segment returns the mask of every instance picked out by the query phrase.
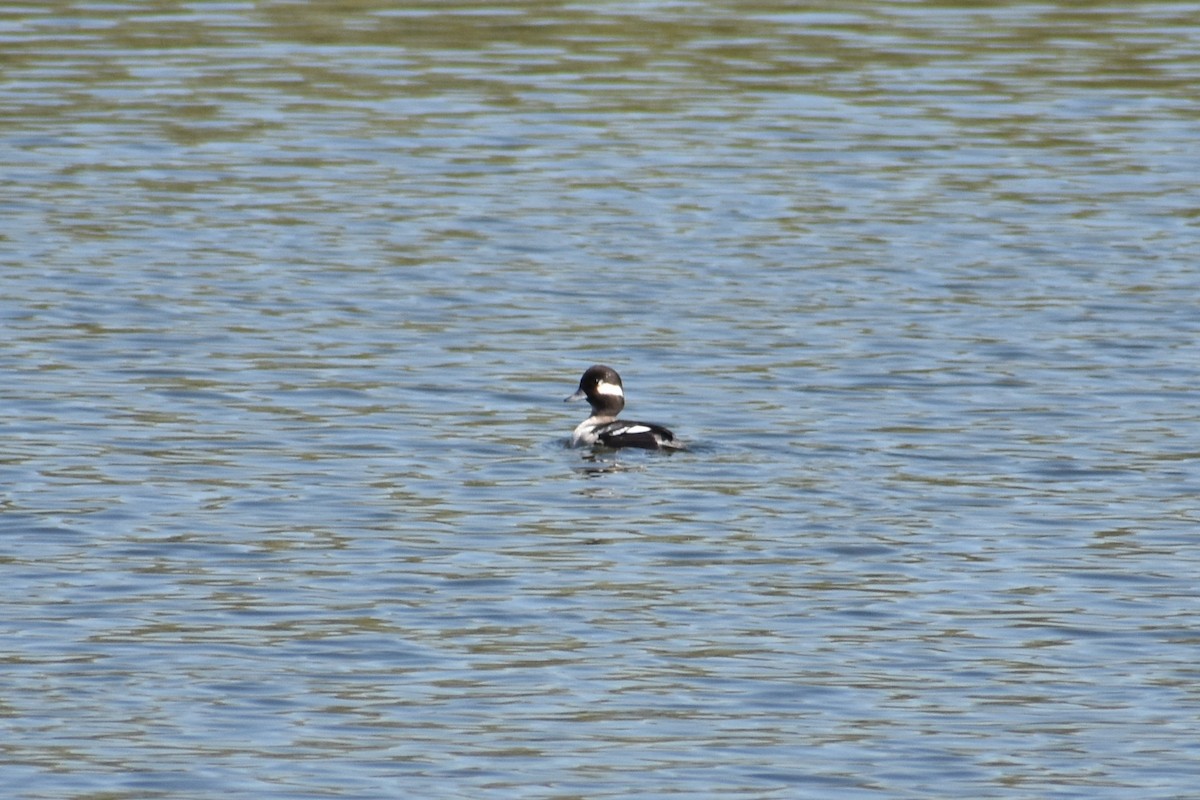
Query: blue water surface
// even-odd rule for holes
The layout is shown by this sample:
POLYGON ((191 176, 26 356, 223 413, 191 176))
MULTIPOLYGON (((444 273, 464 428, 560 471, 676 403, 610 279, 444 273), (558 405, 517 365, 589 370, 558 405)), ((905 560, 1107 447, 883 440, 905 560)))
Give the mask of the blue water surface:
POLYGON ((965 7, 891 2, 822 7, 775 3, 453 4, 40 3, 1 11, 0 230, 0 551, 6 590, 0 604, 0 781, 12 797, 505 798, 1184 798, 1200 783, 1198 520, 1200 433, 1195 176, 1200 5, 1174 4, 965 7), (679 454, 572 451, 565 444, 582 411, 560 401, 597 361, 622 372, 630 416, 669 424, 691 447, 679 454))

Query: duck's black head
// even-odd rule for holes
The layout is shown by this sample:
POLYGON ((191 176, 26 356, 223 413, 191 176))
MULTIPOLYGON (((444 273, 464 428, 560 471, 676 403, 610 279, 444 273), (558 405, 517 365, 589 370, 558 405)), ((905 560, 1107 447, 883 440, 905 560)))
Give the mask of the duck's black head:
POLYGON ((599 415, 616 417, 624 407, 624 397, 622 381, 617 372, 610 367, 603 365, 593 365, 586 370, 580 381, 578 390, 564 401, 573 401, 586 398, 592 408, 594 415, 599 415))

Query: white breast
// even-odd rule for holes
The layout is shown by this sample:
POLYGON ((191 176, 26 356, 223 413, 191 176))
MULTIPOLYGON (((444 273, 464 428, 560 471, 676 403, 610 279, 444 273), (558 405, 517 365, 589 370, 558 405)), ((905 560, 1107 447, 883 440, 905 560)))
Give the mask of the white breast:
POLYGON ((596 429, 600 423, 594 417, 590 417, 578 425, 573 431, 571 444, 574 448, 583 445, 591 445, 595 444, 597 440, 596 429))

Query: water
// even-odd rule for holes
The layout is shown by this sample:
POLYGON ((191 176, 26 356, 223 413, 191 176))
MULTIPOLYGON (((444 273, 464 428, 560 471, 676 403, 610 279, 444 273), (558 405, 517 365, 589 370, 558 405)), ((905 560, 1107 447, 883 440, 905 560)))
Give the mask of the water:
POLYGON ((443 4, 411 9, 384 3, 53 3, 19 5, 0 14, 0 182, 3 572, 0 777, 12 797, 1004 797, 1187 797, 1200 779, 1198 470, 1200 432, 1195 175, 1200 4, 1028 5, 843 4, 835 11, 793 4, 443 4), (625 378, 630 416, 666 422, 694 446, 688 454, 586 454, 563 447, 581 409, 560 403, 590 363, 612 363, 625 378))

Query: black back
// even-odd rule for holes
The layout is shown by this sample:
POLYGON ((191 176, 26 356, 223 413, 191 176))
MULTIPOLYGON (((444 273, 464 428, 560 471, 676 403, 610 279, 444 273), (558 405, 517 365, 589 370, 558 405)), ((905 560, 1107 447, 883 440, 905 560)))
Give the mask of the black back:
POLYGON ((600 444, 612 448, 631 447, 649 449, 671 448, 675 443, 675 436, 669 429, 658 424, 628 421, 616 421, 597 430, 597 439, 600 444), (632 428, 640 428, 637 432, 631 433, 625 432, 632 428))

